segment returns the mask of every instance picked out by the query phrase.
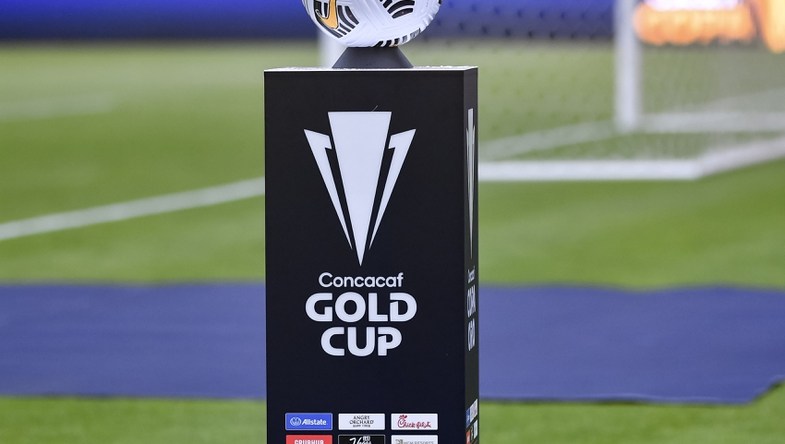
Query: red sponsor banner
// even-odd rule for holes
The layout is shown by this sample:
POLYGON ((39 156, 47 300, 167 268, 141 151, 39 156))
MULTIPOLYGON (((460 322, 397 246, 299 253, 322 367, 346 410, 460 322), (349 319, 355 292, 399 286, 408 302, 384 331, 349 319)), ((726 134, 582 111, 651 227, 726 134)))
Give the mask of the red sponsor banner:
POLYGON ((286 444, 333 444, 333 437, 330 435, 286 435, 286 444))

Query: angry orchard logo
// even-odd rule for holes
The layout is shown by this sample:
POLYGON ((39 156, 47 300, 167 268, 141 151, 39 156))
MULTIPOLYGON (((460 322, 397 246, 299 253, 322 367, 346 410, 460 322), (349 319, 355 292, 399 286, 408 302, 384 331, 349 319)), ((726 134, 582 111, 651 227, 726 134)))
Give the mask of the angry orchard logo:
POLYGON ((350 248, 354 250, 360 265, 373 244, 389 201, 415 134, 414 129, 400 133, 389 135, 391 112, 328 112, 332 136, 305 129, 305 134, 350 248), (376 192, 381 187, 380 196, 376 192))

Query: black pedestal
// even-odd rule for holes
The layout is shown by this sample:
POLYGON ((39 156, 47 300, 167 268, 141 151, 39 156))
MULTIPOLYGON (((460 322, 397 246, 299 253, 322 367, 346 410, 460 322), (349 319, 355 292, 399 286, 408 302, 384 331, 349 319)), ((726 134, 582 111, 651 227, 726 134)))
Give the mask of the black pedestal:
POLYGON ((477 71, 474 67, 388 70, 285 69, 266 71, 266 180, 268 444, 386 443, 391 444, 440 444, 478 443, 477 228, 477 71))

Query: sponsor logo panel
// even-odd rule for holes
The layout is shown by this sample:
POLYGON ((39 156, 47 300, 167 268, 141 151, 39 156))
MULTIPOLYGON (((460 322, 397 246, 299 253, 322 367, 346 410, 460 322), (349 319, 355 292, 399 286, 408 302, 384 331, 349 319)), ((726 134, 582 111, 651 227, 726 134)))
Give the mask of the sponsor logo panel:
POLYGON ((391 426, 392 430, 438 430, 438 414, 419 414, 397 413, 391 415, 391 426))
POLYGON ((474 420, 478 415, 478 400, 475 400, 467 410, 466 413, 466 427, 468 428, 474 420))
POLYGON ((338 439, 338 444, 386 444, 386 439, 385 435, 340 435, 338 439))
POLYGON ((286 435, 286 444, 333 444, 333 440, 331 435, 286 435))
POLYGON ((333 419, 331 413, 285 413, 285 429, 289 431, 329 430, 333 430, 333 419))
POLYGON ((391 444, 438 444, 438 435, 391 435, 391 444))
POLYGON ((479 421, 477 420, 472 423, 470 427, 467 428, 466 435, 466 444, 470 444, 476 441, 479 435, 479 421))
POLYGON ((339 414, 339 430, 355 430, 359 429, 372 430, 385 430, 385 414, 364 414, 339 414))

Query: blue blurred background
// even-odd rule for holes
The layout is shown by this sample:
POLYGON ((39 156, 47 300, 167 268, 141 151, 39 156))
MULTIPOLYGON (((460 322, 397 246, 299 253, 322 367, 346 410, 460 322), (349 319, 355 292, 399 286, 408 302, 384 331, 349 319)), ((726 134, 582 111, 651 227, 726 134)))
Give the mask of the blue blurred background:
MULTIPOLYGON (((268 38, 309 38, 315 36, 316 30, 305 14, 300 0, 3 0, 0 4, 0 40, 138 39, 245 39, 268 38)), ((425 37, 492 37, 548 39, 606 39, 612 36, 612 0, 445 0, 438 17, 426 32, 425 37)))

